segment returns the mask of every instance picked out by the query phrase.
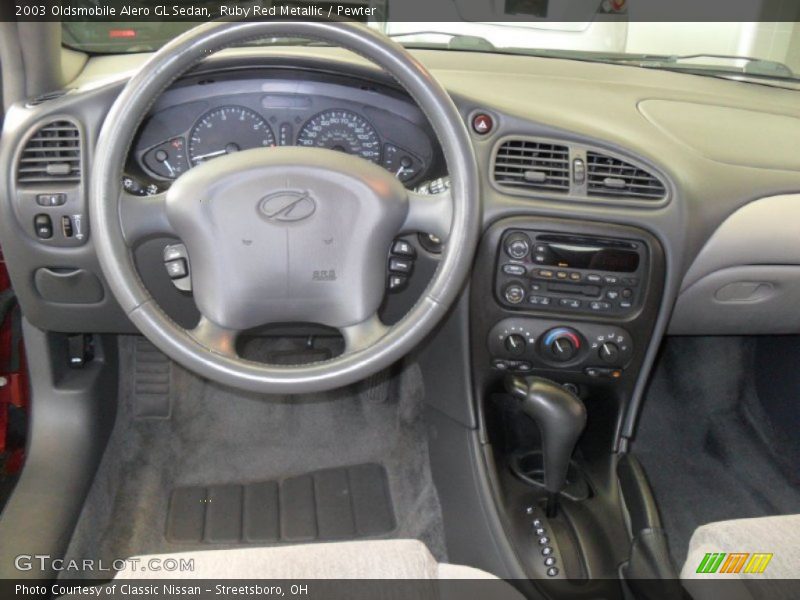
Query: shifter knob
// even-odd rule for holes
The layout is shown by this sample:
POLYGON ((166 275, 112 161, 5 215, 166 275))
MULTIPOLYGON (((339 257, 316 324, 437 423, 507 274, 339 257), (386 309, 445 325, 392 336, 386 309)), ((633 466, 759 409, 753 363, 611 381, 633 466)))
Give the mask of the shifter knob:
POLYGON ((585 426, 587 417, 584 404, 575 394, 552 381, 538 377, 525 378, 514 376, 506 380, 507 391, 519 400, 522 411, 536 422, 541 434, 543 449, 545 489, 554 496, 565 488, 568 467, 575 445, 585 426))

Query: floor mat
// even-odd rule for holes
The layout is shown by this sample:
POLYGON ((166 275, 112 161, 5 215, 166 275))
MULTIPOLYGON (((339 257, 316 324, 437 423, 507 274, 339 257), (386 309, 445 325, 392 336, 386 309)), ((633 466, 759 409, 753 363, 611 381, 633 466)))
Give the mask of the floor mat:
POLYGON ((291 543, 365 538, 389 533, 396 527, 385 469, 375 463, 327 469, 276 481, 202 487, 185 487, 174 490, 171 497, 166 527, 166 540, 174 542, 235 543, 291 543))
POLYGON ((685 561, 689 540, 696 527, 714 521, 800 512, 800 485, 796 476, 798 465, 787 465, 783 447, 757 394, 754 379, 756 339, 733 337, 678 337, 666 339, 647 393, 632 450, 641 461, 652 486, 668 536, 671 555, 679 569, 685 561))
MULTIPOLYGON (((423 389, 417 364, 398 365, 357 385, 330 392, 297 396, 262 396, 237 392, 203 380, 173 364, 170 370, 170 418, 142 418, 136 387, 136 337, 120 339, 121 382, 118 416, 109 444, 70 543, 68 558, 113 560, 139 554, 197 549, 197 542, 166 539, 168 509, 173 489, 236 486, 290 480, 316 471, 368 464, 381 466, 393 507, 394 526, 389 533, 373 532, 373 536, 422 539, 439 561, 446 559, 440 506, 430 472, 426 428, 421 416, 423 389)), ((265 353, 276 350, 263 342, 254 352, 265 353)), ((237 546, 233 535, 219 544, 237 546)), ((281 352, 291 345, 282 340, 281 352)))

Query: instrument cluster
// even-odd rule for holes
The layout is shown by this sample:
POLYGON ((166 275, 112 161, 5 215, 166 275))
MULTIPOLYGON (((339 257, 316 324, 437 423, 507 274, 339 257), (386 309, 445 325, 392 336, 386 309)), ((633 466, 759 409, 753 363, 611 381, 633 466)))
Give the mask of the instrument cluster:
POLYGON ((258 92, 231 94, 222 93, 231 86, 198 86, 166 93, 139 133, 124 184, 129 192, 144 195, 160 191, 191 168, 224 155, 258 147, 295 146, 319 147, 341 152, 381 165, 409 187, 438 174, 435 170, 441 162, 437 144, 426 120, 416 106, 395 96, 384 96, 375 90, 322 82, 309 82, 302 86, 271 83, 261 85, 258 92))

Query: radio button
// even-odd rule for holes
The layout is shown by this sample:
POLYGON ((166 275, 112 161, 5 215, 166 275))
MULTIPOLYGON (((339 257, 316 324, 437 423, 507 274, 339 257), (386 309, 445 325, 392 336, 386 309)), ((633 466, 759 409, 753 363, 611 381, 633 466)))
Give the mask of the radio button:
POLYGON ((508 237, 505 244, 505 252, 511 257, 518 260, 526 257, 530 250, 530 242, 528 237, 521 233, 517 233, 508 237))
POLYGON ((624 285, 636 286, 638 282, 638 278, 629 277, 625 277, 621 279, 621 281, 624 285))
POLYGON ((521 265, 509 264, 504 264, 502 269, 505 274, 518 276, 523 275, 526 273, 525 267, 521 265))
POLYGON ((599 301, 591 301, 589 306, 591 310, 600 311, 604 311, 609 310, 613 307, 609 302, 599 301))
POLYGON ((548 247, 542 244, 538 244, 534 246, 534 252, 540 254, 546 253, 548 251, 548 247))
POLYGON ((604 279, 605 283, 610 284, 614 284, 618 283, 618 277, 614 276, 604 276, 604 279))
POLYGON ((533 256, 534 262, 541 263, 545 263, 546 261, 546 256, 543 254, 536 254, 533 256))
POLYGON ((620 293, 618 290, 612 289, 613 290, 608 290, 606 293, 606 298, 610 300, 615 300, 619 298, 620 293))
POLYGON ((528 302, 533 305, 549 306, 551 303, 551 298, 544 296, 532 295, 528 297, 528 302))
POLYGON ((544 278, 551 278, 555 275, 554 274, 552 270, 543 269, 539 269, 537 273, 538 276, 544 278))
POLYGON ((563 271, 559 271, 558 273, 557 271, 556 277, 559 279, 567 279, 568 276, 567 272, 563 271))
POLYGON ((631 299, 633 295, 633 291, 628 288, 624 288, 621 293, 621 297, 625 299, 631 299))
POLYGON ((601 282, 602 279, 600 275, 596 274, 589 274, 586 276, 586 280, 593 283, 597 283, 601 282))
POLYGON ((574 281, 580 281, 582 278, 581 274, 576 272, 570 272, 569 274, 569 278, 574 281))
POLYGON ((623 301, 619 303, 620 308, 626 309, 632 307, 632 303, 629 301, 623 301))
POLYGON ((522 302, 525 298, 526 293, 523 287, 519 284, 514 283, 507 286, 503 293, 506 300, 507 301, 512 304, 518 304, 522 302))
POLYGON ((575 309, 580 308, 582 304, 581 300, 567 298, 563 298, 559 300, 559 304, 562 306, 575 309))

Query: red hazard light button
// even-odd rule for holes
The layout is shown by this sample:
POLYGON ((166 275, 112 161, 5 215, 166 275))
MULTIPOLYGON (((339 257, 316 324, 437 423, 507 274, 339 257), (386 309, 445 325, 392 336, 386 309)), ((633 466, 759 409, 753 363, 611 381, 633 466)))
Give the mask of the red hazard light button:
POLYGON ((483 135, 487 134, 492 130, 494 125, 492 117, 490 115, 483 113, 477 113, 472 120, 472 127, 475 133, 483 135))

